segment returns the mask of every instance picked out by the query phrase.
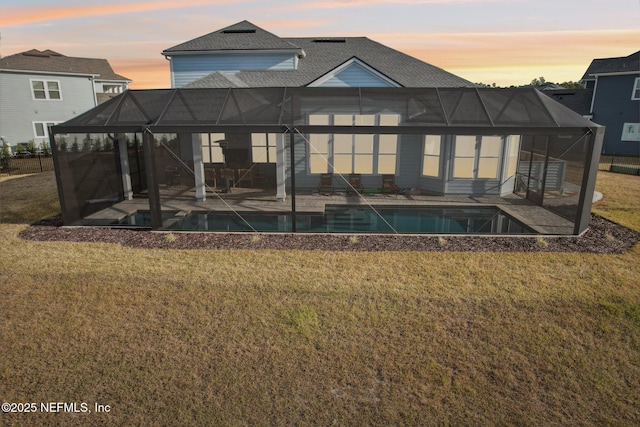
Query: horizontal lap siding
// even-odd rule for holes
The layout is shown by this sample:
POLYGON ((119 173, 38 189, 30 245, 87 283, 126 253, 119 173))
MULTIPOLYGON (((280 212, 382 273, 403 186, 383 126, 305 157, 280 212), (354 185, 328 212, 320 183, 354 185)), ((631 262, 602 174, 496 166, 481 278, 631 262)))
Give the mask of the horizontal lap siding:
MULTIPOLYGON (((562 191, 564 184, 566 172, 566 162, 562 161, 549 161, 548 164, 546 176, 545 190, 550 191, 562 191)), ((532 178, 533 178, 539 182, 542 180, 544 171, 544 162, 532 162, 531 173, 532 178)), ((520 162, 518 166, 518 173, 524 176, 525 182, 529 173, 529 162, 520 162)), ((535 184, 532 181, 531 185, 533 189, 537 189, 535 184)))
POLYGON ((357 65, 351 65, 351 66, 342 71, 321 84, 320 87, 392 87, 389 83, 384 81, 357 65))
POLYGON ((473 179, 452 179, 446 182, 445 190, 445 194, 452 195, 467 195, 480 196, 500 195, 500 180, 473 179))
POLYGON ((33 139, 38 143, 42 141, 42 138, 35 138, 33 122, 64 122, 94 107, 95 101, 93 83, 87 76, 75 77, 59 75, 53 75, 10 73, 2 72, 0 76, 0 133, 12 147, 18 143, 25 143, 33 139), (33 100, 31 80, 59 81, 62 100, 33 100))
POLYGON ((295 69, 295 59, 294 55, 286 54, 262 55, 240 54, 230 54, 228 55, 210 55, 176 56, 171 59, 174 82, 175 87, 178 88, 203 77, 215 71, 228 72, 236 72, 246 70, 291 70, 295 69))

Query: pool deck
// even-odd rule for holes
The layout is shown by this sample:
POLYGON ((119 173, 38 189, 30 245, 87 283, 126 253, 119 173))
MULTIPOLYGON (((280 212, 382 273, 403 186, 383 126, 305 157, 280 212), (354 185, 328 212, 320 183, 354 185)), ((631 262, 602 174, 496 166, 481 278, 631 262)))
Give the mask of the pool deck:
MULTIPOLYGON (((296 211, 301 213, 324 212, 326 205, 380 206, 385 205, 408 206, 495 206, 540 234, 551 235, 571 235, 574 230, 574 223, 552 212, 516 195, 500 197, 439 196, 392 194, 375 194, 351 195, 344 192, 337 192, 329 195, 318 193, 296 195, 296 211)), ((206 201, 196 201, 194 189, 185 188, 181 189, 173 188, 169 190, 161 189, 161 207, 163 211, 177 212, 176 217, 185 216, 190 213, 200 211, 275 212, 289 213, 292 209, 290 194, 284 202, 276 201, 274 192, 244 188, 234 188, 231 193, 215 193, 208 191, 206 201)), ((149 211, 148 198, 135 198, 131 200, 126 200, 86 217, 87 223, 118 221, 138 211, 149 211)))

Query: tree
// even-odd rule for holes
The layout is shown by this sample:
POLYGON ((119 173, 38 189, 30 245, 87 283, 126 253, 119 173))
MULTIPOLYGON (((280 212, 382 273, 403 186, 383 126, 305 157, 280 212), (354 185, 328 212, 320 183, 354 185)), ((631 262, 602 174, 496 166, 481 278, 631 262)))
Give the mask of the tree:
POLYGON ((39 147, 43 154, 43 155, 48 156, 51 154, 50 148, 49 144, 45 141, 43 141, 40 143, 40 147, 39 147))
POLYGON ((9 144, 5 141, 4 141, 2 145, 2 149, 0 153, 0 159, 4 160, 5 159, 9 159, 7 158, 11 157, 11 152, 9 144))
POLYGON ((540 86, 546 84, 547 82, 545 78, 541 76, 541 77, 533 79, 530 84, 532 86, 540 86))

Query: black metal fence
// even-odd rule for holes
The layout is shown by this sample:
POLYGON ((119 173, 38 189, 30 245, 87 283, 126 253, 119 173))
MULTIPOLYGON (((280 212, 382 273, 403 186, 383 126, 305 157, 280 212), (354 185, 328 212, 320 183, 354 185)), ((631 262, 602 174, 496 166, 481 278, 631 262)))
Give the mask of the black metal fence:
POLYGON ((640 176, 640 155, 601 155, 599 166, 599 170, 635 175, 640 176))
POLYGON ((12 175, 17 175, 42 172, 47 171, 53 171, 54 169, 53 160, 51 156, 39 155, 35 155, 30 157, 11 157, 0 160, 0 173, 12 175))

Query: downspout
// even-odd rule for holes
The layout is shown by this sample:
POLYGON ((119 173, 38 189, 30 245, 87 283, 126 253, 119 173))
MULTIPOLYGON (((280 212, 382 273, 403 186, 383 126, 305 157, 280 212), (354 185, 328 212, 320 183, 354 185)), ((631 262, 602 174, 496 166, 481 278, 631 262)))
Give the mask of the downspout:
POLYGON ((173 67, 173 63, 168 55, 164 55, 165 59, 166 60, 170 62, 170 68, 171 84, 171 88, 175 88, 175 77, 173 67))
POLYGON ((98 105, 96 89, 95 84, 95 76, 90 76, 89 79, 91 83, 92 90, 94 103, 94 107, 96 107, 98 105))

